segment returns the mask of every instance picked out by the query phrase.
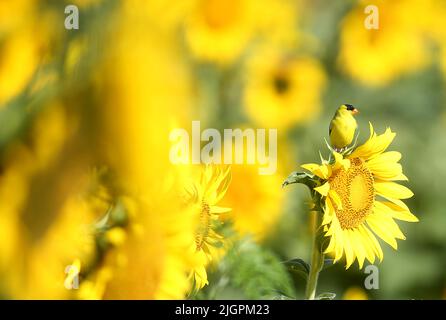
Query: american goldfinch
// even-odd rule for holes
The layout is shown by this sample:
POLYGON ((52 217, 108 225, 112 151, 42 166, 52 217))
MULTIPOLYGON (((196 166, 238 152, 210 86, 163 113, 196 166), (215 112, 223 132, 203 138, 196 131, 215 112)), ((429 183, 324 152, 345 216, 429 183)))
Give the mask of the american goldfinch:
POLYGON ((342 104, 337 110, 330 124, 329 131, 330 138, 331 144, 335 149, 335 150, 340 151, 352 143, 357 126, 357 122, 353 116, 359 112, 355 107, 350 104, 342 104))

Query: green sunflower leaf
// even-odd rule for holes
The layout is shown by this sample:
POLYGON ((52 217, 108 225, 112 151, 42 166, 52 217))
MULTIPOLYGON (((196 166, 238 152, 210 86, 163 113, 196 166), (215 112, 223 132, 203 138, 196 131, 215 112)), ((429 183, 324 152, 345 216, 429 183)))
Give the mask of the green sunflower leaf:
POLYGON ((286 186, 291 184, 300 183, 306 185, 311 189, 315 187, 317 183, 313 180, 314 176, 307 173, 297 172, 292 172, 282 184, 282 188, 286 187, 286 186))
MULTIPOLYGON (((229 293, 231 297, 235 296, 245 299, 271 299, 275 298, 282 299, 293 299, 295 295, 293 284, 291 276, 284 265, 273 252, 252 242, 243 241, 235 243, 222 262, 219 267, 219 279, 223 274, 228 280, 224 286, 219 288, 212 297, 218 299, 229 293)), ((210 287, 200 291, 209 291, 213 285, 212 279, 209 279, 210 287)))
POLYGON ((288 269, 290 272, 295 273, 302 277, 305 280, 307 280, 309 272, 310 272, 310 265, 303 260, 299 258, 295 258, 284 262, 284 264, 288 269))

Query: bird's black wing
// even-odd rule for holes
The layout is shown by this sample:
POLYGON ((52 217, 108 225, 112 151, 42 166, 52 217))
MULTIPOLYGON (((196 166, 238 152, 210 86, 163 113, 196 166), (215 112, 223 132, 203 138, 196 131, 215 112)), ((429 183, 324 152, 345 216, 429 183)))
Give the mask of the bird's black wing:
POLYGON ((330 122, 329 129, 329 135, 331 134, 333 127, 333 122, 338 114, 338 112, 336 111, 333 117, 330 122))

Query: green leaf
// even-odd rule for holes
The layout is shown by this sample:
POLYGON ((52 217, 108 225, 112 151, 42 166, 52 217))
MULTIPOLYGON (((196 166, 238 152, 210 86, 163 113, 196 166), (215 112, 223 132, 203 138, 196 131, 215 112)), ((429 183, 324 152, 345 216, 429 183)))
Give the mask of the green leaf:
POLYGON ((291 297, 289 297, 285 295, 280 294, 278 295, 273 297, 273 300, 296 300, 291 297))
POLYGON ((318 295, 315 299, 316 300, 333 300, 336 296, 336 294, 335 293, 325 292, 326 293, 322 293, 318 295))
POLYGON ((274 254, 269 250, 251 242, 245 241, 240 243, 235 244, 225 258, 221 267, 228 278, 231 286, 242 291, 245 296, 249 299, 270 299, 278 296, 289 297, 294 297, 295 295, 291 277, 286 268, 274 254))
POLYGON ((126 209, 124 205, 121 201, 118 201, 113 209, 110 213, 110 217, 114 225, 121 226, 125 225, 127 222, 128 218, 128 214, 126 209))
POLYGON ((308 263, 307 263, 303 260, 299 258, 295 258, 284 262, 285 266, 287 266, 288 270, 299 275, 300 276, 305 280, 307 280, 309 272, 310 272, 310 267, 308 263))

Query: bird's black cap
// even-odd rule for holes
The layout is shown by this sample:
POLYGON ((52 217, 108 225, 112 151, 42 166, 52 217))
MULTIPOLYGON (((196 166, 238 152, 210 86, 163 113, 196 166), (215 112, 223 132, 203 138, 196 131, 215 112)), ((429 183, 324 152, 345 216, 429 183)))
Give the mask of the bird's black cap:
POLYGON ((353 105, 349 104, 344 104, 347 108, 347 110, 351 111, 355 110, 355 107, 353 105))

